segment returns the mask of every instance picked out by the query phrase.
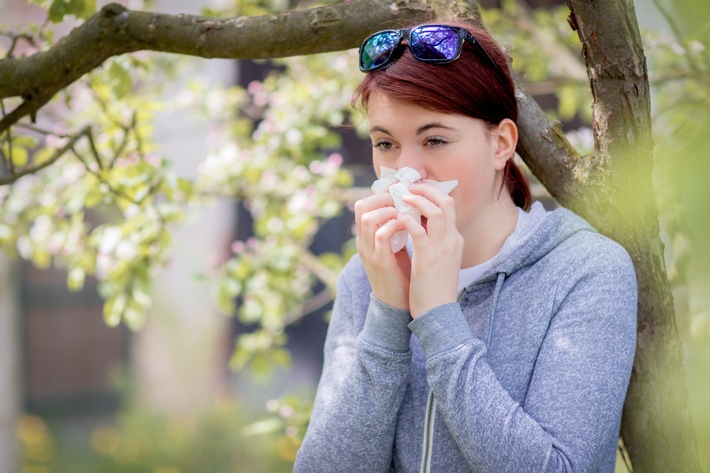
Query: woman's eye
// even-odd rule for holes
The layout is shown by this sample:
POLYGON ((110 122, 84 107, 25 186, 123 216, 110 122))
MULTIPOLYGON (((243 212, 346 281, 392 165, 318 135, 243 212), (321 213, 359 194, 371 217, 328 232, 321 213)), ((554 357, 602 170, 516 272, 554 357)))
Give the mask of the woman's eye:
POLYGON ((426 139, 426 145, 432 147, 437 147, 442 146, 448 143, 448 142, 445 138, 441 137, 431 137, 426 139))
POLYGON ((393 143, 385 140, 379 140, 375 142, 374 141, 373 146, 374 148, 379 149, 384 151, 392 149, 395 145, 393 143))

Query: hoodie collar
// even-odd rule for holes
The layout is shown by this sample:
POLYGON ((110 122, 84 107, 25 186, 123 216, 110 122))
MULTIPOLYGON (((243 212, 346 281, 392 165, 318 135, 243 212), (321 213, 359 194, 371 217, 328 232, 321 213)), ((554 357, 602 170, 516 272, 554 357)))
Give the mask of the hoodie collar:
POLYGON ((503 273, 507 276, 522 268, 533 264, 553 250, 557 246, 577 232, 594 230, 585 220, 566 209, 560 208, 548 212, 540 202, 536 201, 531 207, 527 216, 507 239, 488 270, 477 280, 480 282, 497 279, 498 273, 503 273))

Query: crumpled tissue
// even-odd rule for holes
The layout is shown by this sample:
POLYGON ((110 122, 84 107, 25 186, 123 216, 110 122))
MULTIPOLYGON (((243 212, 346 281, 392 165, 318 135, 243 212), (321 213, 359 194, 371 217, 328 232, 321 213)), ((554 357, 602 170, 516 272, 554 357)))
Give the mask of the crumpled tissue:
MULTIPOLYGON (((420 222, 421 217, 421 213, 415 208, 403 202, 402 197, 409 194, 409 186, 414 183, 421 180, 421 176, 418 171, 410 167, 404 167, 398 170, 380 166, 380 178, 374 181, 371 187, 373 193, 380 193, 389 190, 391 196, 394 202, 395 208, 401 212, 410 215, 420 222)), ((405 246, 409 236, 407 230, 398 232, 392 237, 391 242, 392 251, 396 253, 401 250, 405 246)), ((445 181, 441 182, 429 179, 423 181, 433 185, 448 194, 457 186, 458 180, 445 181)))

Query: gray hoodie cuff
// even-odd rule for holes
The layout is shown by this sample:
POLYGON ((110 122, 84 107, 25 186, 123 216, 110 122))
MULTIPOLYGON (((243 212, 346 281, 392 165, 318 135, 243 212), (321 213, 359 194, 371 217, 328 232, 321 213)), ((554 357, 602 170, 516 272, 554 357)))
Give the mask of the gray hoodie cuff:
POLYGON ((410 349, 410 344, 411 332, 408 326, 412 320, 409 311, 395 308, 383 303, 371 294, 369 307, 361 337, 364 342, 374 346, 391 352, 400 353, 407 353, 410 349))
POLYGON ((431 358, 439 354, 453 349, 473 339, 470 328, 463 315, 458 303, 454 302, 440 306, 428 311, 412 321, 408 326, 417 337, 427 358, 431 358))

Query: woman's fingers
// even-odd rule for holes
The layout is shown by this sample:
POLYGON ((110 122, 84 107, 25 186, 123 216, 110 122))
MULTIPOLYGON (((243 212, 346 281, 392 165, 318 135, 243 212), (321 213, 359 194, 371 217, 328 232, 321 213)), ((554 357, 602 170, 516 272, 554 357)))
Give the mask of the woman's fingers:
POLYGON ((405 229, 405 226, 399 220, 391 219, 379 227, 376 231, 374 241, 375 245, 374 250, 378 253, 383 250, 392 253, 390 241, 394 234, 405 229))
POLYGON ((456 226, 456 217, 454 201, 450 196, 428 184, 409 187, 413 195, 405 196, 403 201, 421 213, 427 223, 422 223, 410 215, 403 213, 397 217, 411 235, 414 249, 410 282, 409 301, 410 312, 415 318, 434 307, 456 300, 457 286, 463 248, 463 239, 456 226))
POLYGON ((430 239, 436 241, 444 238, 446 234, 455 228, 455 205, 453 199, 448 195, 429 185, 422 185, 421 187, 425 192, 421 194, 415 194, 404 196, 404 202, 415 208, 427 219, 426 232, 430 239))
POLYGON ((381 301, 393 307, 408 309, 409 278, 410 268, 408 255, 399 253, 395 255, 392 251, 390 241, 395 233, 404 229, 403 224, 397 220, 398 209, 396 209, 389 193, 374 194, 355 203, 356 225, 357 232, 356 239, 357 248, 369 280, 373 294, 381 301))
POLYGON ((420 183, 410 186, 410 191, 412 195, 421 196, 443 211, 446 217, 450 217, 455 216, 455 201, 451 196, 432 185, 427 183, 420 183))
POLYGON ((359 238, 368 235, 373 235, 377 228, 385 223, 389 220, 395 218, 397 213, 389 193, 382 193, 369 196, 356 202, 354 206, 356 227, 356 234, 359 238))
POLYGON ((385 234, 389 233, 388 229, 392 226, 386 226, 390 222, 396 222, 396 218, 398 211, 393 207, 383 207, 367 212, 358 219, 358 224, 357 239, 363 242, 368 251, 374 251, 377 238, 384 234, 380 230, 384 230, 385 234))
POLYGON ((359 200, 355 202, 354 209, 356 221, 358 223, 363 215, 375 209, 385 207, 394 207, 394 203, 390 194, 386 192, 372 195, 359 200))

